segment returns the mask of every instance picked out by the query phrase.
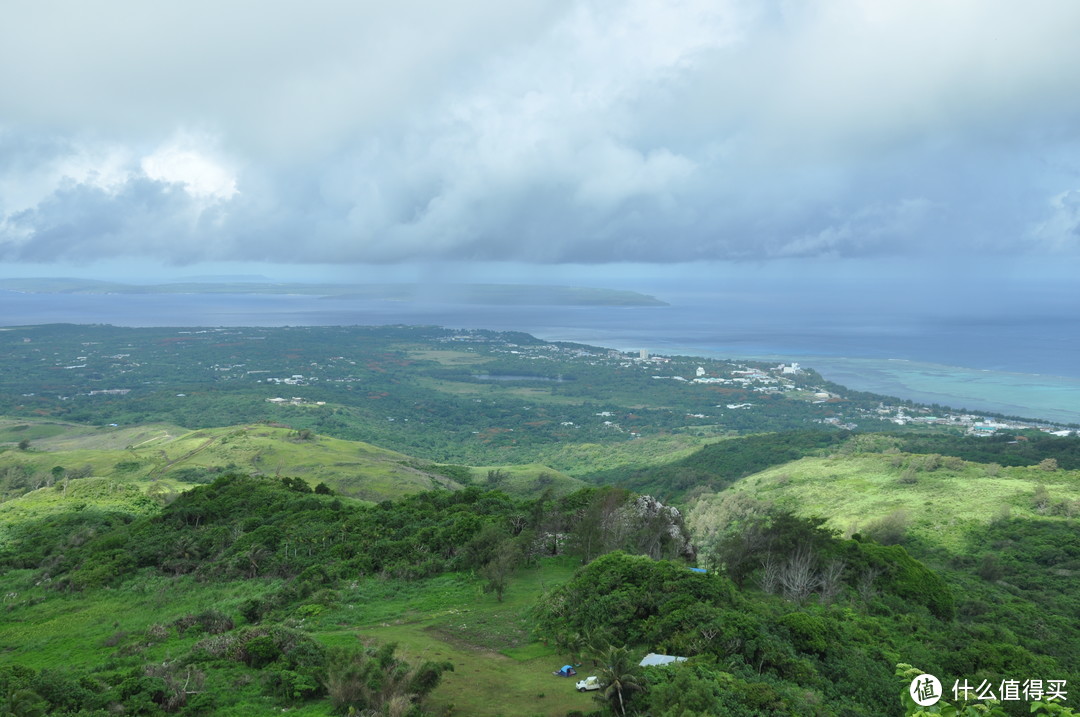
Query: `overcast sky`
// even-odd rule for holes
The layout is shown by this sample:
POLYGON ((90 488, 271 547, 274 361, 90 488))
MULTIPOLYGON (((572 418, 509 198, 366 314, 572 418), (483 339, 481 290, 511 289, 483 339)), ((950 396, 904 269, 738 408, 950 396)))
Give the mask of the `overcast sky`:
POLYGON ((1080 7, 1076 0, 887 0, 559 2, 536 0, 238 2, 234 0, 103 1, 6 2, 0 27, 0 275, 54 266, 163 265, 172 267, 293 264, 347 266, 434 264, 447 261, 578 267, 685 262, 902 261, 956 262, 971 255, 1063 267, 1080 258, 1080 7))

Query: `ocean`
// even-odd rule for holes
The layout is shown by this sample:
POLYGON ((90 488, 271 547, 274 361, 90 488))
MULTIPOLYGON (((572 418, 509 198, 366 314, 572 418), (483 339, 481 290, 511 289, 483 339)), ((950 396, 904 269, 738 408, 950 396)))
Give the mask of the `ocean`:
POLYGON ((667 307, 491 306, 389 301, 326 299, 304 295, 175 294, 115 295, 30 294, 0 290, 0 326, 16 326, 49 323, 110 324, 120 326, 288 326, 416 324, 523 331, 547 340, 562 340, 658 354, 796 361, 819 371, 827 379, 855 389, 958 408, 1080 424, 1080 315, 1067 311, 1033 315, 1004 311, 966 313, 929 304, 916 307, 828 295, 828 300, 775 291, 745 292, 676 289, 669 286, 651 293, 670 303, 667 307))

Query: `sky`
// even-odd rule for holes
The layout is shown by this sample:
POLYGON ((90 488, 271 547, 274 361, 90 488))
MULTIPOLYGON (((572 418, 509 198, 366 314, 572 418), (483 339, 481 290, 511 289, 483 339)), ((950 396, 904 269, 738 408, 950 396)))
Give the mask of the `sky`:
POLYGON ((713 0, 379 2, 326 0, 304 2, 44 0, 6 4, 0 30, 0 276, 119 275, 134 277, 253 272, 272 277, 417 279, 453 268, 457 277, 602 281, 603 276, 679 276, 681 272, 799 272, 799 267, 916 276, 928 265, 942 278, 973 270, 1069 280, 1080 254, 1080 8, 1076 0, 713 0))

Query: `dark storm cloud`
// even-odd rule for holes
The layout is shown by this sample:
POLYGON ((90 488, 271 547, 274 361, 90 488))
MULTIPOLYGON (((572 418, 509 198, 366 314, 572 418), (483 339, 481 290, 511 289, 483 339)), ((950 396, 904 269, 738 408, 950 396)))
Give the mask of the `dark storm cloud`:
POLYGON ((215 260, 303 262, 393 262, 443 259, 588 263, 985 253, 1076 254, 1080 245, 1080 97, 1071 67, 1080 66, 1080 6, 1068 0, 898 3, 844 0, 801 3, 699 2, 386 4, 321 1, 295 9, 280 7, 254 15, 242 3, 114 3, 104 10, 72 2, 34 3, 8 12, 0 37, 0 256, 10 262, 139 256, 175 263, 215 260))

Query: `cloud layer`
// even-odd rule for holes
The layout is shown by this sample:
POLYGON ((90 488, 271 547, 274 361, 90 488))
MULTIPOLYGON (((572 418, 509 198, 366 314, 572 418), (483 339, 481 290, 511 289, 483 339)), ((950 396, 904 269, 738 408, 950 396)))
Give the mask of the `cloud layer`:
POLYGON ((1073 68, 1080 66, 1080 6, 1070 0, 1041 0, 1023 5, 1005 0, 885 0, 596 2, 349 3, 327 0, 255 13, 249 3, 116 1, 104 8, 57 0, 8 8, 0 38, 0 261, 79 261, 131 257, 179 264, 205 261, 394 262, 443 259, 553 263, 987 254, 1080 255, 1080 93, 1073 68))

